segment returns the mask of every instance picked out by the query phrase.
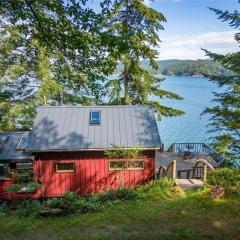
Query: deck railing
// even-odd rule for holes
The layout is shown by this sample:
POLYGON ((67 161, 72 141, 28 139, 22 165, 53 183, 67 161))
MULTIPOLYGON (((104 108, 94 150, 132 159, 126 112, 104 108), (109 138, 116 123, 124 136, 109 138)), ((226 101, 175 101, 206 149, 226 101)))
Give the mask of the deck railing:
POLYGON ((174 152, 179 153, 185 151, 187 147, 190 147, 193 152, 198 153, 203 153, 209 156, 215 161, 217 162, 217 167, 222 167, 224 166, 225 158, 220 154, 208 145, 205 143, 175 143, 171 144, 167 151, 168 152, 174 152))
POLYGON ((193 168, 178 170, 177 176, 180 180, 182 178, 182 174, 183 174, 187 175, 184 177, 188 179, 190 178, 195 179, 203 179, 203 181, 206 181, 207 174, 212 171, 214 170, 214 168, 207 160, 203 159, 199 159, 195 164, 193 167, 193 168))

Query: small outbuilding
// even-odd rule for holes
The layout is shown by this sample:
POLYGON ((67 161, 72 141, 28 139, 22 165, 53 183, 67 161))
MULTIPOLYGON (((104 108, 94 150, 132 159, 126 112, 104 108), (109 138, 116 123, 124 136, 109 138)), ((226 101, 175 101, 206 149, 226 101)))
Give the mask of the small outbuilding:
MULTIPOLYGON (((25 145, 24 150, 18 146, 12 146, 14 150, 18 149, 25 157, 29 156, 29 160, 22 160, 21 163, 26 162, 32 162, 32 167, 34 175, 34 180, 39 183, 41 187, 35 191, 26 195, 35 198, 60 196, 67 191, 73 191, 83 195, 101 192, 110 189, 116 189, 122 187, 134 187, 153 178, 155 173, 155 153, 159 148, 161 143, 157 125, 153 109, 149 106, 139 105, 129 106, 48 106, 39 108, 35 122, 28 138, 24 139, 21 136, 18 144, 25 145), (106 156, 105 151, 117 149, 130 149, 134 147, 141 148, 141 156, 133 158, 110 158, 106 156)), ((19 196, 17 193, 11 197, 23 196, 22 191, 19 196)), ((13 159, 6 159, 6 162, 14 162, 13 159)))
MULTIPOLYGON (((30 153, 25 152, 25 148, 27 147, 28 142, 28 138, 29 132, 0 132, 0 199, 9 199, 14 198, 15 194, 6 192, 5 188, 13 184, 15 180, 15 173, 25 171, 32 171, 33 165, 34 156, 30 153)), ((20 198, 27 197, 27 193, 22 195, 19 193, 17 196, 20 198)))

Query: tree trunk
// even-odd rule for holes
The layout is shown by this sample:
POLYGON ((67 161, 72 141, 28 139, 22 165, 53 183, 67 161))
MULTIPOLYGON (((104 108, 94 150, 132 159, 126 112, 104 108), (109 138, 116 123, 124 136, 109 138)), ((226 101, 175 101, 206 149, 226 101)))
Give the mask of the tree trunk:
POLYGON ((125 63, 124 70, 124 103, 122 104, 127 105, 129 104, 129 99, 130 101, 129 96, 129 84, 128 73, 128 69, 126 65, 125 63))
MULTIPOLYGON (((124 71, 123 75, 124 79, 124 100, 123 104, 127 105, 130 104, 129 93, 129 84, 128 67, 128 63, 125 62, 124 65, 124 71)), ((125 31, 126 29, 125 36, 125 41, 128 46, 128 30, 129 14, 129 1, 127 0, 125 0, 126 13, 125 20, 125 31)))

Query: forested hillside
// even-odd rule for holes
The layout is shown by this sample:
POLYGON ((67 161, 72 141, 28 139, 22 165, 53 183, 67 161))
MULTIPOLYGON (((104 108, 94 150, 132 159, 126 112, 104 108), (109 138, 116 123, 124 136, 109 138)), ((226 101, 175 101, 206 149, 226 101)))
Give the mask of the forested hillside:
MULTIPOLYGON (((152 69, 149 64, 149 61, 145 60, 141 62, 142 67, 147 70, 153 74, 160 74, 174 76, 192 76, 196 75, 200 76, 207 75, 229 75, 230 71, 229 71, 224 68, 219 64, 210 60, 184 60, 173 59, 169 60, 158 60, 157 63, 159 67, 157 70, 152 69)), ((121 70, 121 65, 119 65, 116 73, 117 73, 121 70)))
POLYGON ((179 76, 184 75, 188 76, 199 75, 227 75, 230 73, 219 64, 212 62, 214 61, 208 60, 167 60, 165 61, 159 61, 158 63, 160 66, 160 70, 163 75, 174 75, 179 76))

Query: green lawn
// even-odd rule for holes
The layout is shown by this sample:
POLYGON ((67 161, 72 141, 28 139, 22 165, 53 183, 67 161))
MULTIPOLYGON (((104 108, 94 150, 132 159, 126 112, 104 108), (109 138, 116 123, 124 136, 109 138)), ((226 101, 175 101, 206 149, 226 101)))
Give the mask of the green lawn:
POLYGON ((115 203, 103 208, 100 212, 83 215, 45 218, 24 218, 20 219, 14 216, 6 217, 0 219, 0 239, 19 239, 23 240, 32 239, 38 240, 57 239, 172 239, 192 239, 196 240, 201 239, 224 239, 235 240, 240 239, 240 201, 236 199, 229 199, 215 200, 210 198, 207 193, 201 192, 189 193, 184 197, 177 196, 169 192, 163 193, 155 190, 142 195, 140 199, 132 201, 120 202, 115 203))

